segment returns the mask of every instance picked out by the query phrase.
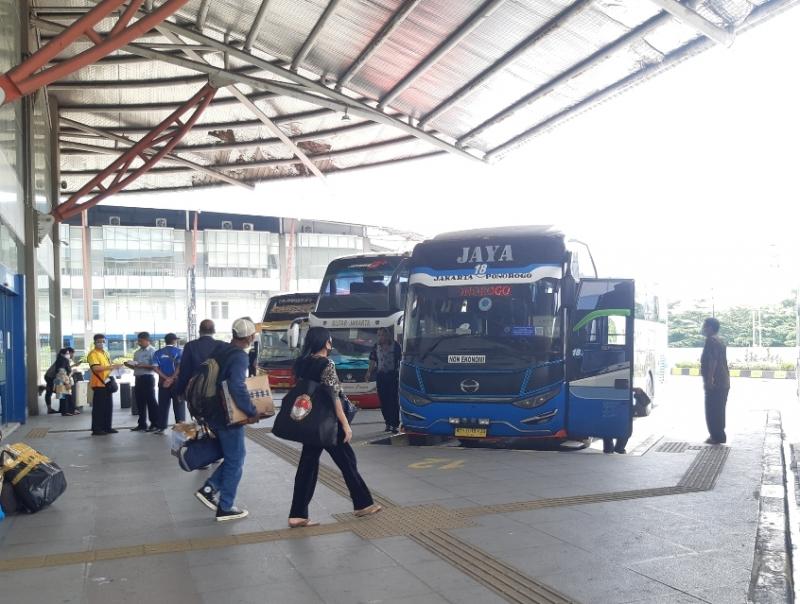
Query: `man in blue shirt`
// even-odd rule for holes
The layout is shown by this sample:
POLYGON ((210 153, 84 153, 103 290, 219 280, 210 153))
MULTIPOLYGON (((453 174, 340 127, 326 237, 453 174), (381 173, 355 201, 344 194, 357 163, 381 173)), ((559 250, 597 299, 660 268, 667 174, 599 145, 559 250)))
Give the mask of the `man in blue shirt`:
MULTIPOLYGON (((221 445, 224 460, 202 487, 196 493, 196 497, 205 505, 216 512, 216 521, 221 522, 246 518, 248 511, 234 506, 235 497, 242 474, 245 457, 244 425, 228 426, 220 404, 216 413, 207 418, 209 426, 221 445)), ((219 384, 227 380, 228 389, 238 408, 250 418, 248 423, 256 423, 259 418, 257 410, 251 401, 246 385, 249 361, 246 351, 252 344, 255 338, 256 330, 255 325, 249 316, 235 320, 232 327, 232 339, 229 345, 224 343, 210 356, 217 359, 220 364, 219 384)))
POLYGON ((157 401, 155 395, 155 378, 156 374, 153 362, 153 357, 155 350, 150 343, 150 333, 141 331, 138 335, 139 348, 134 352, 133 361, 124 363, 128 367, 134 369, 134 379, 135 397, 138 409, 138 425, 131 431, 152 432, 163 434, 164 430, 161 424, 157 401), (147 422, 148 414, 150 419, 150 425, 148 428, 147 422))
POLYGON ((160 426, 164 428, 169 424, 169 413, 171 403, 174 409, 175 422, 184 422, 186 418, 185 402, 176 395, 175 388, 175 382, 179 375, 178 371, 182 353, 181 349, 176 345, 178 339, 175 333, 168 333, 165 337, 165 346, 154 353, 153 358, 153 364, 159 377, 158 388, 158 401, 160 417, 160 426))
POLYGON ((215 330, 214 322, 209 319, 203 319, 199 326, 199 338, 188 342, 183 348, 177 380, 173 390, 179 396, 184 397, 186 388, 190 379, 203 363, 207 360, 218 350, 227 344, 214 338, 215 330))

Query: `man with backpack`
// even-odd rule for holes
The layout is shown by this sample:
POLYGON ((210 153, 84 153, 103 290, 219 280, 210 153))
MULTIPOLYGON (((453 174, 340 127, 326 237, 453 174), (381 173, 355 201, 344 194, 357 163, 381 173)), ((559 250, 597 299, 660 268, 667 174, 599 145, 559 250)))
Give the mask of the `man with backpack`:
POLYGON ((259 420, 258 412, 250 399, 246 384, 249 363, 246 351, 254 342, 256 331, 255 324, 248 316, 234 321, 232 328, 232 339, 230 344, 224 344, 216 349, 207 361, 196 370, 186 391, 189 408, 193 415, 207 425, 219 441, 224 460, 196 493, 196 498, 210 509, 216 511, 216 521, 221 522, 242 519, 248 515, 248 511, 234 506, 235 497, 242 474, 245 455, 245 442, 244 425, 228 425, 223 408, 222 385, 224 381, 237 407, 250 418, 250 424, 259 420), (200 393, 209 390, 211 385, 212 397, 200 393))
POLYGON ((205 319, 199 323, 199 338, 186 343, 182 352, 177 380, 174 387, 174 392, 179 396, 185 396, 186 391, 189 381, 195 374, 203 363, 222 347, 226 345, 223 341, 218 340, 213 337, 215 333, 215 326, 213 320, 205 319))
POLYGON ((179 368, 182 352, 177 345, 177 335, 169 332, 165 337, 165 346, 156 351, 153 356, 153 364, 159 377, 158 386, 158 402, 160 418, 160 426, 164 428, 169 424, 169 417, 170 407, 172 404, 174 410, 175 422, 184 422, 186 418, 185 407, 185 402, 179 398, 175 390, 175 383, 179 375, 179 368))

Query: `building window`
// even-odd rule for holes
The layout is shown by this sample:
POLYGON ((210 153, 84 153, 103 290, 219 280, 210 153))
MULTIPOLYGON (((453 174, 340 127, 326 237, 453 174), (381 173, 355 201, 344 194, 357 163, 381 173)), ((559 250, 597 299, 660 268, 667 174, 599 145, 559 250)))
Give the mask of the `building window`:
POLYGON ((211 301, 211 319, 229 319, 229 303, 226 301, 211 301))

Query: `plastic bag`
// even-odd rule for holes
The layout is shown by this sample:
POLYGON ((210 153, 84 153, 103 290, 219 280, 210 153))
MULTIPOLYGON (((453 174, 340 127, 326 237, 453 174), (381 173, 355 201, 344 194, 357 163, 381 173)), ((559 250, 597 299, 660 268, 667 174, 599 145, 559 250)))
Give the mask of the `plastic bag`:
POLYGON ((34 513, 53 503, 66 489, 67 483, 63 472, 59 466, 48 458, 32 448, 21 443, 4 447, 2 454, 2 470, 4 474, 4 480, 12 485, 19 504, 29 512, 34 513))

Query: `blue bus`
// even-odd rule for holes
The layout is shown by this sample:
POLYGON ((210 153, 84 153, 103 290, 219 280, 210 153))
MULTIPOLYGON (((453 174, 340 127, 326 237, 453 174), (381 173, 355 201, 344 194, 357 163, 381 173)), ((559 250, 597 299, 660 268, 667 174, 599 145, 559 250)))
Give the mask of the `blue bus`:
POLYGON ((626 437, 631 434, 633 411, 633 364, 634 282, 630 279, 598 279, 588 247, 552 227, 529 227, 472 230, 443 234, 417 245, 409 262, 409 277, 400 383, 402 421, 406 434, 452 436, 464 441, 530 438, 559 440, 593 437, 626 437))

